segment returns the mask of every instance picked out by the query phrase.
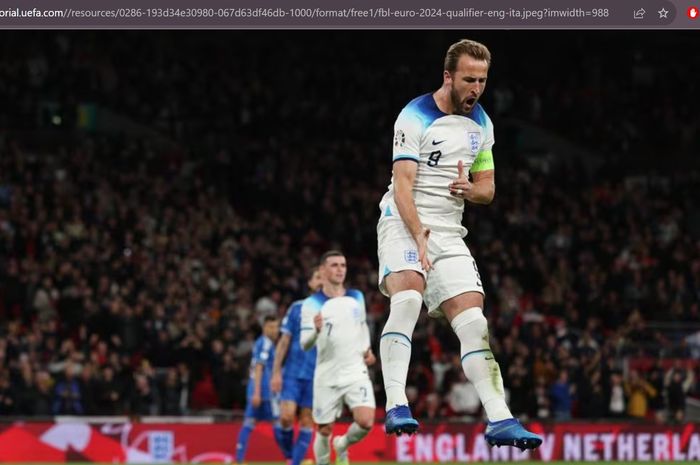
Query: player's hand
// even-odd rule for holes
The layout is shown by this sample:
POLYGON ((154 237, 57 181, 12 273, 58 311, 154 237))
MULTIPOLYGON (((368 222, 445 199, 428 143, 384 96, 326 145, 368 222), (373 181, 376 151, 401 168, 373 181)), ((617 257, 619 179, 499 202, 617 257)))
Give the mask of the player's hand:
POLYGON ((364 357, 364 361, 367 366, 372 366, 375 362, 376 364, 376 358, 371 349, 369 349, 365 352, 364 357))
POLYGON ((320 312, 314 316, 314 324, 317 332, 321 332, 320 331, 323 325, 323 318, 320 312))
POLYGON ((253 395, 251 400, 253 407, 257 408, 258 407, 261 405, 262 400, 260 395, 259 393, 253 395))
POLYGON ((420 236, 414 238, 417 246, 419 258, 422 268, 426 272, 431 270, 433 268, 432 263, 428 255, 428 241, 430 233, 430 229, 423 226, 420 236))
POLYGON ((277 393, 281 392, 282 386, 282 378, 280 373, 278 372, 274 372, 272 376, 270 385, 271 389, 272 392, 277 393))
POLYGON ((450 183, 449 188, 450 194, 454 196, 462 199, 466 199, 468 193, 472 188, 472 184, 464 172, 463 162, 460 160, 458 163, 458 177, 450 183))

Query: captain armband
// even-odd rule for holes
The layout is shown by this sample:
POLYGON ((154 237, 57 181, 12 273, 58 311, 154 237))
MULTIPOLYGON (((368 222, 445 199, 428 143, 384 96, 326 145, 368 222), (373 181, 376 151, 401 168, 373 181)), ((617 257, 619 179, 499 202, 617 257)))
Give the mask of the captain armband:
POLYGON ((474 173, 482 171, 493 170, 494 166, 493 154, 491 150, 486 150, 479 152, 470 169, 470 173, 474 173))

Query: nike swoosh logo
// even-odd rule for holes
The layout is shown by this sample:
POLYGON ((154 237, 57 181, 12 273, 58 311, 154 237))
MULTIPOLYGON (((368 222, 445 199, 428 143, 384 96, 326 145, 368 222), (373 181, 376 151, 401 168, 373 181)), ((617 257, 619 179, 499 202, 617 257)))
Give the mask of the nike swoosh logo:
POLYGON ((433 140, 432 143, 432 145, 438 145, 444 142, 446 140, 437 141, 433 140))
POLYGON ((493 357, 485 357, 485 360, 492 360, 495 358, 493 357))

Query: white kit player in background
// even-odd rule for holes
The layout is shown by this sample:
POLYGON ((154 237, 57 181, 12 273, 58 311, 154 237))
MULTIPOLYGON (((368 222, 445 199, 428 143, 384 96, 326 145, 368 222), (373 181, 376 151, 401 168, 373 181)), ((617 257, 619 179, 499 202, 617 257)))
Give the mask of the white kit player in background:
POLYGON ((411 101, 400 113, 395 123, 393 143, 393 174, 391 183, 380 204, 381 214, 378 225, 379 289, 391 299, 389 316, 382 333, 380 355, 387 398, 385 430, 388 434, 416 433, 419 423, 412 417, 405 392, 405 387, 411 353, 411 337, 423 303, 427 306, 430 316, 447 318, 460 341, 463 370, 476 389, 489 420, 485 435, 491 445, 511 445, 522 449, 539 447, 543 439, 523 428, 507 408, 499 366, 490 350, 487 321, 483 314, 484 291, 475 261, 463 239, 468 231, 461 225, 465 202, 489 205, 495 194, 495 177, 493 157, 494 131, 492 122, 478 101, 484 90, 491 61, 490 53, 484 44, 463 39, 450 47, 445 58, 442 85, 437 91, 423 95, 411 101))
POLYGON ((333 439, 333 444, 336 454, 336 464, 348 464, 348 447, 366 436, 373 425, 375 413, 375 401, 373 387, 366 367, 375 363, 376 359, 371 349, 369 330, 366 321, 365 299, 362 293, 354 289, 345 289, 344 283, 347 272, 346 259, 340 251, 328 251, 321 257, 320 268, 324 282, 322 290, 305 299, 302 305, 301 332, 300 342, 305 351, 316 345, 317 353, 313 392, 313 418, 318 427, 313 447, 317 465, 328 465, 330 460, 330 437, 334 423, 343 411, 343 404, 347 404, 355 420, 344 435, 333 439))

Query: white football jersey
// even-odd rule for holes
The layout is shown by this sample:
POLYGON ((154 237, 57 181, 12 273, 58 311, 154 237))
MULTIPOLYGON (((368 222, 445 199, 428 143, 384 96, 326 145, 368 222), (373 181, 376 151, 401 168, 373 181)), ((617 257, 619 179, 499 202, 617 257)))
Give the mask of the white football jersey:
MULTIPOLYGON (((478 102, 468 116, 446 114, 439 110, 431 92, 412 100, 400 113, 395 123, 393 145, 393 161, 404 160, 412 160, 418 163, 417 173, 413 190, 414 199, 421 222, 432 229, 459 232, 463 237, 468 231, 461 225, 464 208, 464 200, 450 195, 448 186, 458 175, 457 165, 459 160, 463 162, 465 173, 469 171, 478 155, 482 152, 490 151, 494 143, 493 123, 478 102)), ((392 181, 380 204, 382 220, 401 219, 394 200, 394 185, 392 176, 392 181)))
POLYGON ((364 354, 370 346, 369 331, 366 322, 365 302, 362 292, 350 288, 343 297, 330 298, 320 291, 308 297, 302 305, 301 333, 303 341, 308 335, 309 330, 315 332, 314 317, 319 311, 323 317, 323 325, 316 338, 317 355, 314 382, 314 386, 345 386, 368 377, 367 367, 364 362, 364 354))

